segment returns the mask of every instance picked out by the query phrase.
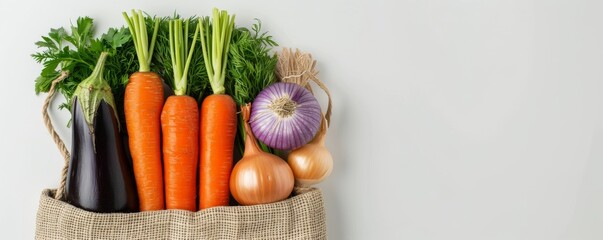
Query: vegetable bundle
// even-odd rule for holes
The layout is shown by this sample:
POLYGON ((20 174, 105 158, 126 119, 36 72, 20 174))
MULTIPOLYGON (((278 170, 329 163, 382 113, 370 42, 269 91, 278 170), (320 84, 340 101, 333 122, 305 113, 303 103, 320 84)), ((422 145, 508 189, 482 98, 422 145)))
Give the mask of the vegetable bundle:
POLYGON ((69 76, 56 86, 68 101, 60 106, 72 112, 73 145, 65 199, 74 205, 94 212, 124 212, 175 209, 195 211, 218 206, 261 204, 283 200, 290 196, 294 185, 307 186, 320 182, 332 172, 332 156, 324 146, 327 126, 330 121, 330 99, 327 113, 323 114, 308 82, 314 80, 321 88, 326 89, 316 76, 315 63, 308 54, 293 54, 286 48, 280 56, 271 52, 277 45, 267 33, 261 31, 260 20, 250 29, 235 26, 235 16, 215 8, 211 17, 183 18, 177 15, 161 18, 145 15, 139 10, 129 14, 123 13, 127 27, 111 28, 99 38, 95 38, 93 20, 87 17, 79 18, 69 34, 64 28, 53 29, 36 44, 44 50, 32 56, 45 67, 36 81, 36 93, 48 91, 53 80, 63 73, 69 76))

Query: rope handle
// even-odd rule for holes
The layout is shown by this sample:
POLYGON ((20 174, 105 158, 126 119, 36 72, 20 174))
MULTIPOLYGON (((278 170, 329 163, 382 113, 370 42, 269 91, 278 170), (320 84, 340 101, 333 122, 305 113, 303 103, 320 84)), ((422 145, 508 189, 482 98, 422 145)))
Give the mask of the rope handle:
POLYGON ((328 99, 328 103, 327 110, 325 114, 325 118, 327 121, 327 126, 329 126, 331 121, 332 105, 331 95, 329 90, 322 80, 318 79, 318 70, 316 70, 316 65, 317 61, 313 59, 311 54, 302 52, 298 49, 294 50, 287 48, 283 48, 281 52, 278 55, 276 74, 280 81, 285 82, 291 82, 296 83, 307 89, 312 93, 314 93, 310 84, 310 80, 314 81, 327 95, 328 99))
POLYGON ((328 99, 328 103, 327 110, 325 114, 325 118, 327 121, 327 126, 329 126, 331 121, 330 116, 331 118, 332 108, 332 103, 331 96, 330 92, 327 87, 319 78, 315 76, 311 76, 311 78, 327 95, 328 99))
POLYGON ((45 100, 43 105, 42 112, 44 123, 51 136, 64 159, 64 166, 61 173, 61 179, 60 184, 57 190, 56 190, 54 198, 59 200, 62 199, 64 193, 68 168, 69 158, 70 160, 70 154, 61 138, 57 133, 51 121, 48 111, 51 102, 56 91, 56 85, 63 80, 68 77, 69 73, 66 71, 62 71, 58 77, 52 81, 51 87, 45 100))

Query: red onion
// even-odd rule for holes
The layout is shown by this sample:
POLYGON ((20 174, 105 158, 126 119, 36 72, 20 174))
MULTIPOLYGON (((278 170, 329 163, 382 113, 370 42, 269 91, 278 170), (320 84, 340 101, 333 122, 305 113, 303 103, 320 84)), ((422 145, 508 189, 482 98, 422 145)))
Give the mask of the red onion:
POLYGON ((249 123, 250 123, 252 130, 258 139, 270 147, 283 150, 288 150, 297 148, 302 146, 309 142, 316 134, 320 126, 322 117, 321 107, 316 99, 311 92, 297 84, 291 83, 277 82, 262 90, 254 100, 249 123))

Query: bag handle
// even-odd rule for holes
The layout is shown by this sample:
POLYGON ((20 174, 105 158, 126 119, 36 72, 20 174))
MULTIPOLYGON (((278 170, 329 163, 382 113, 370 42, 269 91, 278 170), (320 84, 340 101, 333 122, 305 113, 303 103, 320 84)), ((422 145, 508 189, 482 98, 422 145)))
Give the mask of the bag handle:
POLYGON ((42 112, 44 123, 55 143, 64 159, 64 166, 61 173, 61 179, 60 184, 57 190, 56 190, 54 198, 60 200, 63 196, 65 188, 68 168, 69 158, 70 160, 70 154, 65 145, 56 131, 51 121, 48 111, 49 106, 56 91, 56 85, 63 80, 68 77, 69 74, 68 71, 62 71, 58 77, 52 81, 51 87, 45 100, 43 106, 42 112))
POLYGON ((330 93, 326 85, 315 75, 313 76, 311 76, 311 78, 327 95, 328 99, 328 103, 327 110, 325 114, 325 118, 327 121, 327 126, 329 126, 331 121, 332 106, 332 102, 330 93))
POLYGON ((310 80, 314 81, 327 95, 328 99, 328 103, 327 110, 325 114, 325 118, 327 121, 327 126, 329 126, 331 121, 332 102, 330 93, 327 87, 317 76, 319 72, 316 68, 317 61, 313 59, 311 54, 302 52, 298 49, 294 50, 287 48, 283 48, 281 52, 278 55, 276 70, 276 74, 281 82, 289 82, 296 83, 307 89, 311 92, 313 92, 310 84, 310 80))

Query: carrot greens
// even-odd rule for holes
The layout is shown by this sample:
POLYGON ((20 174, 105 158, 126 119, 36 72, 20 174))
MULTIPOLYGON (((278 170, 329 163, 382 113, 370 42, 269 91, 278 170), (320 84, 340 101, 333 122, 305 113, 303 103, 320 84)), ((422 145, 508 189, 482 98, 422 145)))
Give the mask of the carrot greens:
POLYGON ((189 47, 189 39, 186 35, 189 30, 189 20, 184 21, 184 35, 183 32, 183 23, 182 19, 170 20, 169 31, 170 41, 169 41, 171 61, 174 75, 174 91, 176 95, 186 95, 187 91, 187 83, 188 72, 194 51, 195 46, 199 32, 198 27, 194 34, 190 48, 189 47))
MULTIPOLYGON (((151 65, 151 69, 161 75, 167 85, 174 89, 176 88, 174 81, 174 70, 172 65, 170 43, 169 45, 170 38, 169 34, 170 20, 181 18, 177 14, 172 17, 164 17, 160 19, 159 29, 155 51, 151 65)), ((190 96, 196 97, 198 102, 201 102, 202 97, 206 95, 209 84, 202 53, 202 52, 198 50, 193 52, 189 67, 187 79, 186 94, 190 96)), ((197 17, 192 17, 182 20, 185 22, 189 22, 188 30, 182 33, 183 41, 188 41, 190 44, 193 41, 199 41, 198 38, 193 39, 195 30, 197 31, 199 22, 197 17)))
POLYGON ((150 48, 148 45, 149 43, 148 38, 147 27, 141 10, 136 11, 132 9, 132 17, 128 16, 125 12, 122 13, 125 19, 132 34, 132 40, 133 40, 139 62, 139 72, 146 72, 150 71, 150 65, 152 58, 155 43, 159 27, 159 21, 154 21, 154 29, 151 41, 150 48))
POLYGON ((231 37, 234 27, 234 23, 235 15, 229 16, 226 11, 219 11, 214 8, 213 15, 214 21, 210 29, 210 21, 209 17, 204 18, 203 22, 200 26, 202 35, 201 40, 202 46, 203 44, 202 50, 205 61, 206 70, 208 74, 210 84, 214 94, 225 94, 224 82, 226 75, 226 68, 228 60, 228 53, 231 37))
MULTIPOLYGON (((267 32, 261 32, 261 23, 258 19, 250 30, 242 27, 234 30, 229 52, 229 63, 227 69, 227 78, 231 80, 227 82, 226 89, 227 93, 232 95, 236 103, 241 106, 253 101, 260 91, 275 82, 276 82, 275 71, 277 60, 277 56, 271 53, 272 47, 277 46, 277 44, 267 32)), ((244 122, 239 115, 238 133, 236 144, 241 152, 243 152, 244 142, 245 137, 244 122)), ((273 153, 274 151, 262 143, 259 143, 261 149, 267 152, 273 153)))

